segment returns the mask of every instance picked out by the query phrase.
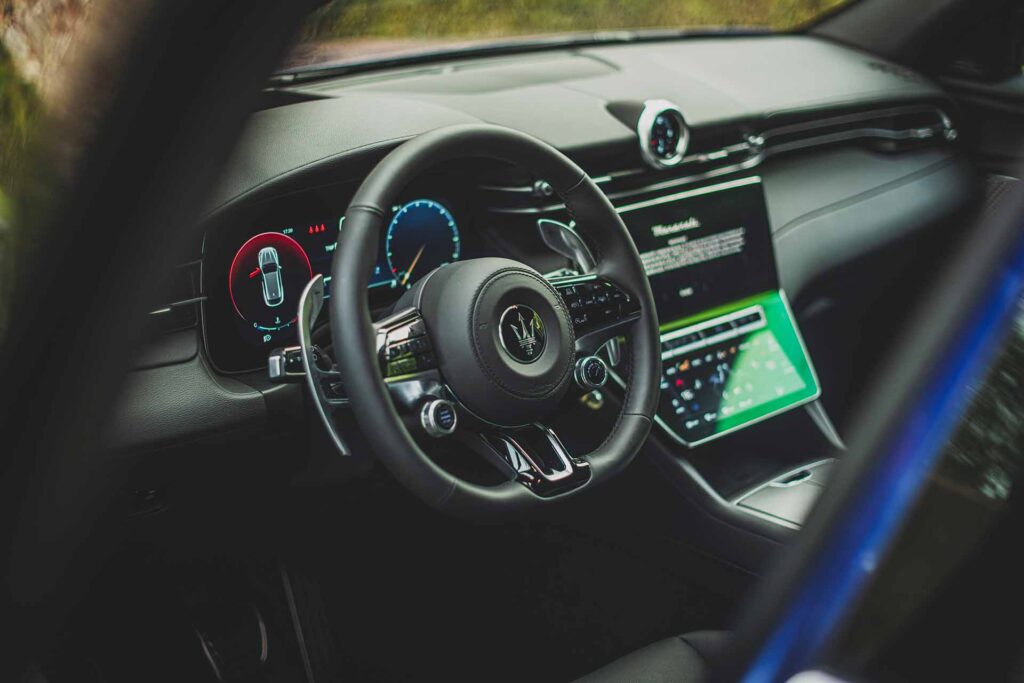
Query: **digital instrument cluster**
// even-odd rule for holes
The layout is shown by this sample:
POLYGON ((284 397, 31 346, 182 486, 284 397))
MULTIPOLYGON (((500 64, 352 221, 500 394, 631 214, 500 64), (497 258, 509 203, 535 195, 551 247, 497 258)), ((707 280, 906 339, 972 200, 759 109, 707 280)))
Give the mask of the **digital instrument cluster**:
POLYGON ((383 287, 407 289, 422 275, 444 264, 459 260, 461 253, 461 238, 456 220, 447 207, 432 199, 421 198, 413 200, 394 208, 393 216, 387 228, 383 253, 384 260, 379 259, 371 283, 371 288, 383 287))
MULTIPOLYGON (((344 230, 344 207, 326 193, 303 193, 245 211, 228 225, 209 233, 204 248, 203 275, 206 298, 204 325, 208 349, 218 371, 235 372, 256 369, 264 365, 270 349, 294 343, 298 301, 305 286, 316 273, 325 276, 325 297, 331 294, 331 265, 340 229, 344 230)), ((441 265, 463 259, 464 246, 454 201, 416 194, 392 207, 390 219, 382 234, 368 292, 371 307, 382 308, 393 303, 421 277, 441 265)))

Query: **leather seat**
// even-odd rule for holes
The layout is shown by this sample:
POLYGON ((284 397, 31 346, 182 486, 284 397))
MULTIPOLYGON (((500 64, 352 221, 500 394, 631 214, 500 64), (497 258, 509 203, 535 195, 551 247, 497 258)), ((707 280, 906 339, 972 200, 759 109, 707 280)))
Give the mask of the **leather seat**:
POLYGON ((706 680, 711 665, 719 660, 728 642, 728 633, 721 631, 701 631, 659 641, 627 655, 579 679, 576 683, 608 683, 630 681, 641 681, 645 683, 687 683, 706 680))

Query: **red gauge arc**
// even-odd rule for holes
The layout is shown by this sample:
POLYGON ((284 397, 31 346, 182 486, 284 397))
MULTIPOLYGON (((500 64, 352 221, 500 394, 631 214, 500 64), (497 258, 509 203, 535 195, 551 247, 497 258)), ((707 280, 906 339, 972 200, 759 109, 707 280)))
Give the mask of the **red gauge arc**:
POLYGON ((308 255, 298 242, 290 236, 275 232, 266 232, 255 235, 242 245, 232 260, 228 280, 229 294, 234 308, 239 317, 252 324, 255 329, 266 332, 272 332, 292 325, 296 321, 298 300, 304 286, 312 277, 312 268, 308 255))

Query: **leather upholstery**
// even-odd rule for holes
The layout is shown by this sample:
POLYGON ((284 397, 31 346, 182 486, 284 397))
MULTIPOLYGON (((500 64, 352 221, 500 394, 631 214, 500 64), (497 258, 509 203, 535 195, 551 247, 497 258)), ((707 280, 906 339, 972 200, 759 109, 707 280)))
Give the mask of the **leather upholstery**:
POLYGON ((643 682, 648 683, 690 683, 707 680, 709 667, 719 659, 728 641, 726 631, 700 631, 660 641, 629 654, 579 679, 577 683, 643 682))

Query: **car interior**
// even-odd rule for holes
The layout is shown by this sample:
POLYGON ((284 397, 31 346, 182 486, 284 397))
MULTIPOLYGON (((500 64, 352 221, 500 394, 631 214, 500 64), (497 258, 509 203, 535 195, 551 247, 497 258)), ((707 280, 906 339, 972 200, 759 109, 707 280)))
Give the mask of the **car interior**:
MULTIPOLYGON (((106 376, 110 392, 76 393, 73 424, 46 438, 88 433, 90 462, 38 492, 38 512, 19 514, 54 556, 9 569, 16 603, 46 604, 51 574, 75 574, 76 586, 45 652, 33 653, 42 681, 83 681, 704 680, 725 659, 742 610, 828 497, 860 415, 917 310, 962 248, 968 226, 1007 197, 1024 149, 1021 7, 1005 1, 858 0, 798 31, 609 36, 395 59, 384 63, 274 71, 292 38, 303 11, 256 9, 250 34, 224 43, 199 38, 176 72, 151 71, 187 33, 184 23, 165 25, 166 47, 144 44, 126 84, 167 83, 166 92, 104 124, 100 134, 127 136, 115 154, 165 159, 152 167, 152 193, 125 168, 101 182, 125 181, 109 216, 140 226, 146 196, 161 236, 135 235, 91 259, 99 292, 122 305, 126 333, 91 329, 93 342, 60 345, 63 366, 33 371, 51 389, 67 369, 128 371, 106 376), (157 150, 133 146, 134 129, 158 114, 171 123, 157 150), (73 528, 104 547, 94 558, 56 529, 73 528), (45 506, 72 485, 82 492, 78 506, 45 506), (40 519, 57 514, 78 519, 49 529, 40 519), (231 53, 201 76, 199 59, 231 53)), ((101 305, 85 294, 79 310, 47 325, 85 328, 101 305)), ((229 22, 200 3, 183 3, 204 20, 229 22)), ((50 287, 41 301, 74 293, 50 287)), ((72 208, 95 219, 88 201, 72 208)))

